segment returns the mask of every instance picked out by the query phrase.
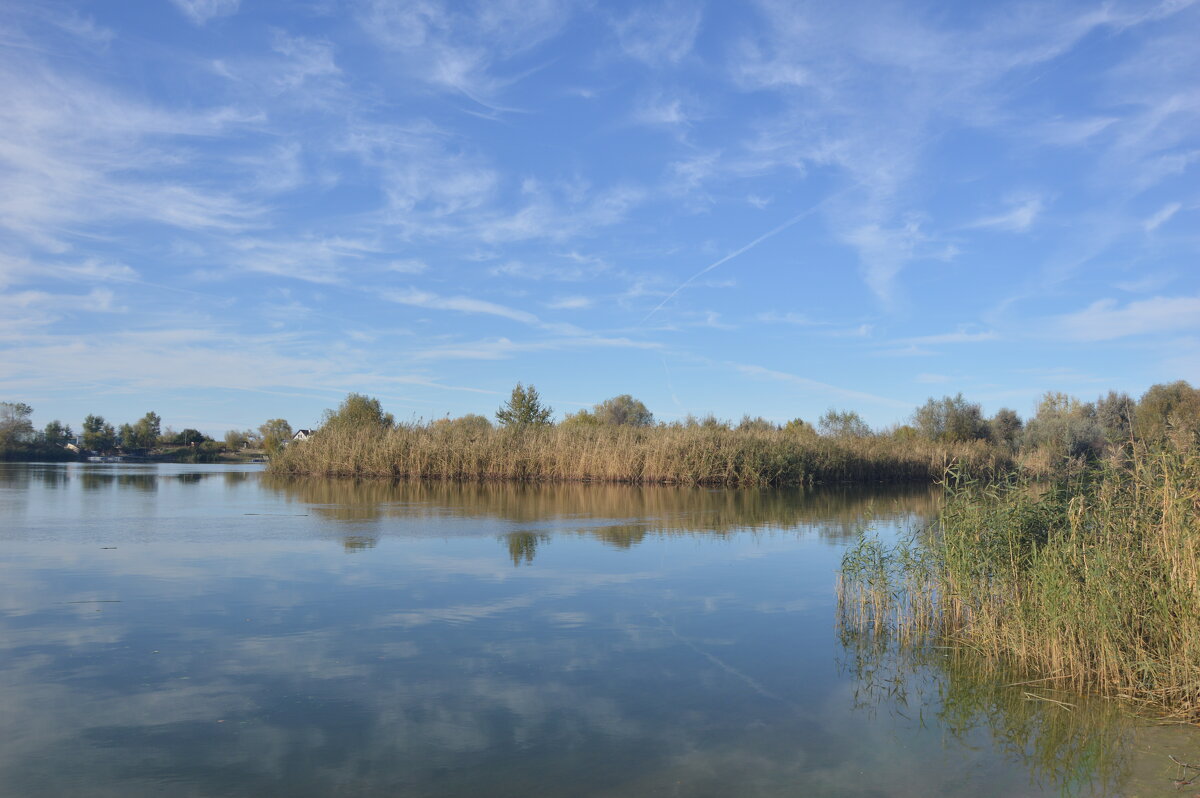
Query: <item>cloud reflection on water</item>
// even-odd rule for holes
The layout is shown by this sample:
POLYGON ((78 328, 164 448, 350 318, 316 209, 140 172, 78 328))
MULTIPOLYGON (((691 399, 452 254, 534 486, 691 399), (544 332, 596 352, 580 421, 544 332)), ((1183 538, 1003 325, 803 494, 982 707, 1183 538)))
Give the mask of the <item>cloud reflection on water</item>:
POLYGON ((783 795, 834 792, 841 795, 1030 794, 1027 771, 981 737, 969 738, 975 749, 944 748, 941 727, 852 712, 854 679, 837 671, 831 583, 842 540, 870 516, 885 525, 918 518, 932 507, 930 492, 734 492, 575 486, 470 486, 362 483, 282 483, 212 470, 185 487, 168 472, 122 481, 119 473, 15 473, 0 468, 3 558, 0 562, 0 730, 0 793, 19 795, 313 795, 783 795), (347 558, 332 543, 367 539, 374 547, 347 558), (510 549, 511 535, 533 535, 532 560, 525 543, 510 549))

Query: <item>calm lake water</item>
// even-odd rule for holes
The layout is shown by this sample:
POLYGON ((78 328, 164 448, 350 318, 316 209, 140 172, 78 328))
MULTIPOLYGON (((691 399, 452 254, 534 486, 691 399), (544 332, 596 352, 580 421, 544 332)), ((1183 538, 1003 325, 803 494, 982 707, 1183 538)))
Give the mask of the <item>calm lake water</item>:
POLYGON ((749 491, 591 486, 478 486, 277 480, 251 467, 0 464, 0 796, 771 796, 887 796, 1180 795, 1171 780, 1183 774, 1167 757, 1200 761, 1200 741, 1193 730, 1130 721, 1105 703, 973 677, 970 664, 943 652, 906 653, 839 633, 833 580, 844 548, 868 525, 886 537, 916 526, 934 510, 936 497, 929 489, 749 491))

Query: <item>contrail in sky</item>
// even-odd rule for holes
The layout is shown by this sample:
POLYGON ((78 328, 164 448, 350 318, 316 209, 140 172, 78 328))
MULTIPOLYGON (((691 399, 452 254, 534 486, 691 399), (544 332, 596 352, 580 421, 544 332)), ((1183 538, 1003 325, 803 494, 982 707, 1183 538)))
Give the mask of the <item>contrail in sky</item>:
POLYGON ((766 240, 771 238, 789 228, 816 211, 830 199, 828 198, 800 213, 735 251, 728 254, 694 274, 678 286, 661 302, 642 319, 641 324, 649 320, 653 315, 670 301, 684 288, 703 275, 746 252, 766 240))

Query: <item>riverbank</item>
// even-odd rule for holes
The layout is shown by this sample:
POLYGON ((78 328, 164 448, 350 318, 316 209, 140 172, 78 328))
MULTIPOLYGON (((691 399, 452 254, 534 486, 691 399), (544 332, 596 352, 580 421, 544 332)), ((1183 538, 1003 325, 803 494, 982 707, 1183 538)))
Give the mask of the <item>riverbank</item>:
POLYGON ((240 451, 236 452, 201 450, 191 447, 175 447, 157 450, 142 454, 127 454, 119 451, 102 454, 91 452, 76 452, 60 446, 43 446, 6 452, 0 461, 7 462, 92 462, 115 463, 174 463, 241 464, 266 462, 265 454, 260 451, 240 451))
POLYGON ((1014 462, 1004 451, 985 442, 941 443, 888 436, 827 437, 781 429, 731 429, 717 426, 593 427, 567 425, 469 429, 451 424, 417 424, 386 429, 375 426, 327 429, 307 441, 294 443, 272 458, 268 469, 275 474, 315 476, 474 481, 501 480, 733 486, 769 486, 932 481, 940 478, 949 466, 979 477, 1011 470, 1014 462))

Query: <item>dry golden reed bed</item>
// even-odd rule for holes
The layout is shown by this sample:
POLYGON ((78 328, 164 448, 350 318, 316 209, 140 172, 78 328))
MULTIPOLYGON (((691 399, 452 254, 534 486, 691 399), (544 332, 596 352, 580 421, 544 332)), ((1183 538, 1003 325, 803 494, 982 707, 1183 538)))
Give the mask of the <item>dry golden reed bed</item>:
POLYGON ((827 483, 920 481, 939 478, 951 464, 967 473, 982 475, 1010 468, 1011 458, 986 442, 941 443, 876 436, 834 438, 783 430, 688 426, 623 427, 539 426, 479 429, 436 423, 403 425, 390 429, 371 427, 324 429, 309 441, 291 445, 271 459, 269 470, 277 474, 368 477, 403 479, 585 481, 636 484, 755 486, 827 483))

